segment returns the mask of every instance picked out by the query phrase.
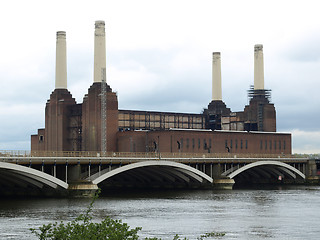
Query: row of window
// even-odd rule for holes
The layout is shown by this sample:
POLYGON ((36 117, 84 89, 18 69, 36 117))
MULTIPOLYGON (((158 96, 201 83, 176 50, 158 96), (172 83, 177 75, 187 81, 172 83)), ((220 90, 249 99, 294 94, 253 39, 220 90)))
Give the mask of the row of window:
MULTIPOLYGON (((277 150, 286 150, 286 142, 284 139, 283 141, 279 140, 280 141, 274 140, 275 141, 269 140, 260 140, 260 150, 264 150, 262 149, 269 150, 267 149, 272 150, 272 149, 277 150)), ((248 149, 248 140, 239 139, 235 139, 233 140, 225 140, 225 146, 226 150, 230 152, 231 149, 248 149)), ((183 138, 179 141, 177 141, 178 145, 178 149, 183 149, 184 147, 188 149, 190 148, 194 149, 196 148, 200 149, 201 147, 201 139, 191 139, 191 141, 187 138, 184 143, 184 139, 183 138)), ((202 148, 206 150, 211 149, 212 145, 212 140, 210 139, 203 139, 203 141, 202 148)))
POLYGON ((144 128, 150 129, 155 128, 160 128, 160 127, 168 129, 171 128, 180 128, 191 129, 189 128, 197 129, 201 129, 203 128, 203 124, 201 123, 190 123, 186 122, 174 123, 169 122, 151 121, 147 121, 149 122, 143 121, 125 121, 119 120, 118 125, 119 123, 119 128, 133 128, 137 129, 144 128))
MULTIPOLYGON (((196 148, 201 149, 202 146, 204 150, 210 150, 212 147, 212 140, 210 139, 203 139, 203 144, 201 144, 201 139, 197 139, 192 138, 191 141, 188 138, 184 140, 183 138, 179 141, 177 141, 178 147, 178 149, 183 149, 184 147, 187 149, 191 148, 194 149, 196 148), (185 143, 185 147, 184 145, 185 143)), ((248 149, 248 140, 244 140, 240 139, 238 142, 238 139, 233 140, 235 141, 231 140, 225 140, 225 147, 227 151, 229 151, 234 148, 237 149, 248 149)))
POLYGON ((204 119, 202 115, 192 116, 180 116, 169 114, 153 114, 147 113, 143 114, 127 113, 119 113, 118 117, 119 121, 156 121, 176 123, 181 122, 179 123, 185 122, 196 123, 200 123, 204 122, 204 119))
POLYGON ((272 145, 272 140, 269 140, 269 143, 268 140, 265 140, 263 144, 263 141, 264 140, 260 140, 260 151, 261 149, 262 151, 263 147, 264 144, 264 148, 266 151, 267 149, 272 150, 273 147, 275 151, 276 150, 278 149, 281 150, 281 149, 285 150, 286 148, 286 142, 284 139, 283 144, 281 140, 277 141, 275 139, 273 144, 272 145))
POLYGON ((237 148, 244 149, 242 148, 248 149, 248 140, 244 140, 240 139, 239 143, 238 140, 239 139, 235 139, 233 143, 233 140, 230 140, 229 142, 229 146, 228 144, 228 140, 225 140, 225 147, 228 151, 229 153, 232 148, 239 149, 237 148))
MULTIPOLYGON (((200 149, 201 147, 201 139, 197 139, 192 138, 190 142, 189 138, 185 139, 185 142, 183 138, 179 141, 177 141, 178 147, 178 149, 183 149, 184 147, 188 149, 190 148, 194 149, 196 148, 200 149), (184 145, 185 143, 185 147, 184 145)), ((210 138, 207 143, 207 139, 203 139, 203 149, 210 149, 212 146, 212 141, 210 138)))

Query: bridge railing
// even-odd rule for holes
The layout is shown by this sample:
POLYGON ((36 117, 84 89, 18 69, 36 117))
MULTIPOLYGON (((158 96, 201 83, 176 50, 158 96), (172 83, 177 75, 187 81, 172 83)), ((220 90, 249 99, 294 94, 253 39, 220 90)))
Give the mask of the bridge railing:
POLYGON ((164 158, 188 158, 192 157, 193 158, 289 158, 292 156, 283 154, 282 155, 276 154, 252 154, 236 153, 238 154, 232 153, 161 153, 161 157, 164 158))
POLYGON ((182 153, 150 152, 108 152, 86 151, 16 151, 0 150, 0 156, 7 157, 110 157, 133 158, 153 158, 157 159, 164 158, 305 158, 305 156, 286 154, 260 154, 228 153, 182 153))
POLYGON ((19 157, 29 157, 30 155, 30 151, 24 150, 0 150, 0 157, 10 157, 14 156, 19 157))

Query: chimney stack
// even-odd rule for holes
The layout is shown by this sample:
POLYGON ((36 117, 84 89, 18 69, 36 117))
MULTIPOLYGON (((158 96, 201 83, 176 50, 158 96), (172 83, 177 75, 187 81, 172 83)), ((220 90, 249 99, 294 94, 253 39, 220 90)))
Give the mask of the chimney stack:
POLYGON ((101 82, 103 77, 102 75, 103 69, 106 69, 106 57, 105 36, 105 22, 103 21, 96 21, 95 24, 95 28, 94 49, 94 83, 97 82, 101 82))
POLYGON ((222 96, 221 77, 221 63, 220 52, 213 52, 212 69, 212 100, 215 101, 222 101, 222 96))
POLYGON ((264 71, 263 52, 263 45, 261 44, 256 44, 254 47, 254 90, 263 90, 264 88, 264 71))
POLYGON ((66 32, 64 31, 58 31, 56 37, 56 62, 55 89, 67 89, 67 75, 66 46, 66 32))

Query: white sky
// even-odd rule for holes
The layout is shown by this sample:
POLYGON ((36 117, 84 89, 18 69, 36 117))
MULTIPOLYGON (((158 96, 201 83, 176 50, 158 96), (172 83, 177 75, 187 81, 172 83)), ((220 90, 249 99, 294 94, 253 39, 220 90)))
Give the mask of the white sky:
POLYGON ((44 127, 44 113, 45 103, 54 89, 55 69, 55 51, 56 31, 67 31, 68 79, 68 88, 79 104, 93 81, 93 40, 95 19, 106 21, 107 73, 107 81, 114 91, 118 91, 119 109, 132 109, 200 113, 211 100, 211 66, 212 52, 221 52, 223 100, 232 111, 242 111, 247 103, 247 90, 253 82, 253 50, 255 44, 264 44, 265 87, 272 90, 272 101, 275 105, 277 113, 277 130, 281 132, 293 132, 293 153, 320 153, 320 104, 319 97, 320 81, 320 29, 318 1, 294 1, 276 0, 260 1, 168 0, 155 1, 149 0, 86 1, 62 0, 49 1, 31 0, 11 0, 1 4, 0 13, 0 150, 9 149, 30 149, 30 135, 36 133, 37 129, 44 127))

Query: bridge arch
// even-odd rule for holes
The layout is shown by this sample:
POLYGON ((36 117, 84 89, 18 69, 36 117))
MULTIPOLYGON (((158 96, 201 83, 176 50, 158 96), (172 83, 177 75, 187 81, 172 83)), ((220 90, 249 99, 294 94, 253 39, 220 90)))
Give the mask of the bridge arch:
POLYGON ((228 178, 232 179, 239 175, 240 174, 248 170, 255 168, 258 170, 257 173, 258 174, 268 175, 272 174, 280 176, 284 176, 285 175, 291 178, 296 179, 297 175, 303 179, 306 179, 305 174, 302 173, 302 172, 288 164, 283 162, 277 161, 257 161, 244 166, 234 171, 227 175, 228 178), (267 171, 263 171, 263 167, 267 167, 267 171))
POLYGON ((130 164, 123 166, 117 168, 107 172, 99 176, 91 178, 93 184, 98 184, 102 183, 106 180, 109 180, 117 176, 124 175, 132 180, 136 180, 140 182, 145 183, 156 181, 159 183, 164 183, 173 184, 180 183, 186 185, 197 184, 198 186, 213 183, 213 179, 206 174, 194 168, 184 164, 171 161, 157 160, 147 160, 149 161, 144 161, 130 164))
POLYGON ((12 186, 21 186, 25 188, 29 186, 35 188, 41 189, 45 187, 50 189, 57 190, 61 189, 63 190, 68 189, 68 184, 59 179, 48 174, 35 169, 20 165, 11 163, 0 162, 0 181, 2 184, 2 186, 9 188, 12 186))

